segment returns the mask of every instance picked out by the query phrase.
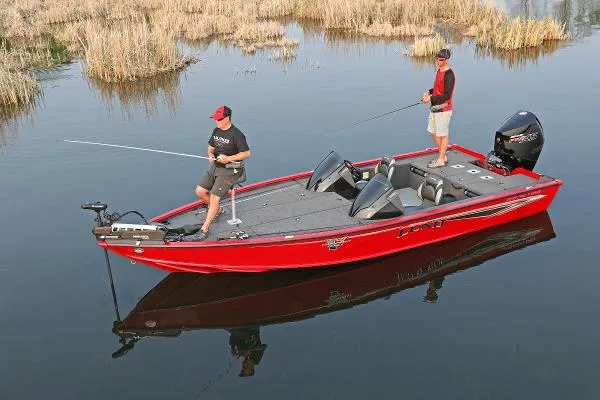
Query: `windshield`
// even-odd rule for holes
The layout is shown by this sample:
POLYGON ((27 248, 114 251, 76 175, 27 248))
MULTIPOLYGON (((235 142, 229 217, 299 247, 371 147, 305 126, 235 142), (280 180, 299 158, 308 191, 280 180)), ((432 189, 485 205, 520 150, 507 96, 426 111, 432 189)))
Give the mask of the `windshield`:
POLYGON ((315 169, 312 175, 307 184, 306 188, 310 190, 315 190, 316 186, 327 177, 343 164, 343 160, 339 154, 332 150, 320 163, 315 169))
POLYGON ((354 201, 350 212, 350 216, 354 216, 361 210, 370 206, 391 188, 392 188, 392 184, 387 177, 380 173, 378 173, 372 178, 366 186, 362 189, 360 193, 354 201))

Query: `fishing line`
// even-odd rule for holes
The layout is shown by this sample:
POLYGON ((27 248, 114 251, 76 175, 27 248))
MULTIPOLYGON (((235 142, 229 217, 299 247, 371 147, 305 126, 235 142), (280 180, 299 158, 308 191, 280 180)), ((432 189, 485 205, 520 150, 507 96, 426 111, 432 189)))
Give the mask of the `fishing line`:
POLYGON ((422 102, 418 102, 404 107, 375 116, 370 118, 353 123, 353 124, 330 130, 323 132, 324 133, 330 133, 356 126, 360 124, 386 116, 399 111, 403 110, 422 104, 422 102))
POLYGON ((204 159, 209 160, 215 160, 215 158, 211 158, 197 155, 182 153, 173 152, 161 150, 128 146, 111 144, 94 142, 83 141, 73 140, 64 140, 65 142, 74 143, 95 145, 102 146, 119 148, 144 151, 159 153, 188 157, 204 159))

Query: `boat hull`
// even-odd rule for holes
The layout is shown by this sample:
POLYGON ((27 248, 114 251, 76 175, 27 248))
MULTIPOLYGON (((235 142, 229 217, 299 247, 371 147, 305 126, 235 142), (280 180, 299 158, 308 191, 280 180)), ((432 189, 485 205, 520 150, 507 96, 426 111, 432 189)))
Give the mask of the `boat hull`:
POLYGON ((461 203, 416 214, 382 221, 365 227, 337 230, 323 233, 262 239, 252 239, 218 242, 147 244, 132 245, 99 243, 111 251, 135 261, 173 272, 185 271, 190 272, 209 273, 233 271, 238 272, 259 272, 281 269, 326 266, 363 260, 395 253, 428 244, 445 240, 533 215, 547 210, 562 183, 557 179, 535 186, 461 203))

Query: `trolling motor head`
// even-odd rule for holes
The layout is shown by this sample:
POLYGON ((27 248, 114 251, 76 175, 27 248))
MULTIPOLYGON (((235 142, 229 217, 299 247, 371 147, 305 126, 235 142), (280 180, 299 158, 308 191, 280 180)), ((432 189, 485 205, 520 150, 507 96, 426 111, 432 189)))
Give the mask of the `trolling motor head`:
POLYGON ((542 126, 536 115, 528 111, 521 110, 515 113, 503 122, 500 128, 496 131, 494 143, 494 150, 486 157, 486 162, 509 173, 514 169, 520 167, 524 168, 532 171, 541 153, 544 142, 544 138, 542 126))
POLYGON ((95 220, 98 226, 105 226, 111 223, 105 218, 106 214, 107 204, 99 202, 89 202, 81 205, 81 209, 90 210, 96 212, 96 216, 95 220))
POLYGON ((93 202, 95 203, 85 203, 81 205, 81 208, 84 209, 92 210, 98 212, 103 211, 107 209, 107 204, 102 203, 98 202, 93 202))

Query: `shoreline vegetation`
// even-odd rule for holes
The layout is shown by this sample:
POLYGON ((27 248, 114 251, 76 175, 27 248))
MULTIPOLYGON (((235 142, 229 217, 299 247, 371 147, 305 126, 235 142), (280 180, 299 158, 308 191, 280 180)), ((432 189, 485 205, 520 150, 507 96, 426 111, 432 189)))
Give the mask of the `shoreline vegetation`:
POLYGON ((564 25, 550 17, 540 20, 521 17, 510 18, 494 4, 479 0, 0 0, 0 107, 16 107, 34 103, 41 90, 33 72, 76 59, 84 60, 86 72, 91 79, 103 82, 128 82, 170 71, 177 71, 198 60, 194 56, 181 52, 178 41, 218 40, 227 45, 236 46, 249 55, 266 48, 276 49, 274 59, 294 59, 298 40, 286 37, 280 19, 311 20, 325 29, 384 38, 415 38, 405 54, 411 57, 428 57, 447 42, 439 33, 440 27, 450 27, 473 39, 477 48, 504 52, 538 47, 544 43, 569 39, 564 25))

